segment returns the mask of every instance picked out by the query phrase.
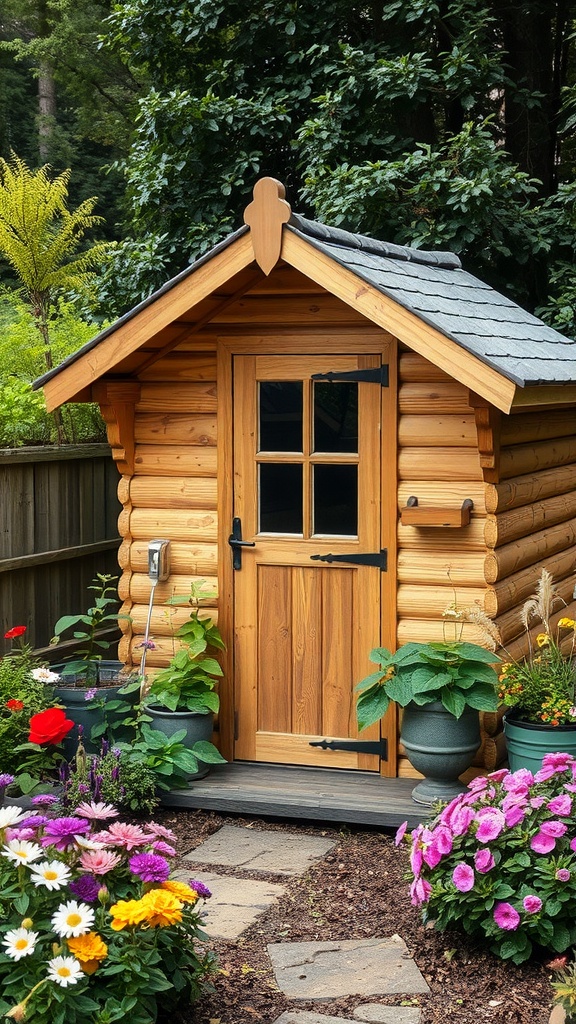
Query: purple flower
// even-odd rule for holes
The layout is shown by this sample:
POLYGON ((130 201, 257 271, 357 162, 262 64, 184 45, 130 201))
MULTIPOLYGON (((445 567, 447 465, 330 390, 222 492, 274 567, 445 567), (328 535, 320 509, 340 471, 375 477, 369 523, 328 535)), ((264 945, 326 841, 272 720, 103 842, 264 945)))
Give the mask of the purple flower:
POLYGON ((493 916, 496 923, 502 930, 516 930, 520 922, 520 916, 513 906, 506 902, 500 902, 495 907, 493 916))
POLYGON ((41 840, 42 846, 55 846, 56 849, 63 851, 74 845, 76 835, 81 835, 90 831, 90 822, 84 819, 77 817, 60 817, 48 822, 45 828, 41 840))
POLYGON ((212 893, 210 889, 203 883, 201 881, 190 879, 188 883, 191 889, 197 892, 198 896, 206 899, 211 897, 212 893))
POLYGON ((565 882, 570 881, 571 874, 569 870, 564 868, 559 868, 555 874, 555 878, 560 881, 565 882))
POLYGON ((44 794, 39 794, 31 798, 31 802, 33 806, 50 806, 58 802, 58 798, 55 794, 46 793, 44 794))
POLYGON ((88 702, 92 700, 96 697, 98 691, 96 687, 87 689, 84 696, 84 701, 88 702))
POLYGON ((90 903, 97 900, 101 884, 91 874, 80 875, 80 876, 69 884, 69 888, 72 893, 81 900, 90 903))
POLYGON ((467 864, 459 863, 461 864, 456 865, 452 874, 452 880, 457 889, 461 892, 469 892, 474 886, 475 877, 473 869, 467 864))
POLYGON ((480 873, 487 873, 494 867, 495 863, 492 853, 486 846, 476 851, 474 858, 474 863, 476 870, 480 873))
POLYGON ((8 773, 0 774, 0 788, 5 788, 14 782, 14 776, 8 773))
POLYGON ((485 843, 493 840, 499 836, 505 826, 505 817, 502 811, 495 807, 486 807, 480 809, 476 816, 476 820, 480 823, 475 837, 480 842, 485 843))
POLYGON ((145 882, 162 882, 167 880, 170 874, 170 867, 167 861, 163 857, 156 854, 148 853, 139 853, 130 858, 129 865, 130 871, 145 882))
POLYGON ((17 823, 19 828, 37 828, 47 823, 50 819, 45 816, 37 814, 33 814, 21 820, 17 823))
POLYGON ((532 914, 537 913, 541 910, 542 906, 542 900, 535 895, 527 895, 523 900, 523 906, 526 912, 532 914))

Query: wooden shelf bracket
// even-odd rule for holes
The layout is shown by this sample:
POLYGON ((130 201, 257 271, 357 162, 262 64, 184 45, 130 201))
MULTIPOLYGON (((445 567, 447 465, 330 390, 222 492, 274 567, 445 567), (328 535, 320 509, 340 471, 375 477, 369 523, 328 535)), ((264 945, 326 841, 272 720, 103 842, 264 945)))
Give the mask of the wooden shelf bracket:
POLYGON ((407 505, 401 509, 401 524, 420 527, 460 528, 469 525, 471 512, 474 507, 473 500, 469 498, 465 499, 460 508, 454 508, 434 506, 420 506, 417 496, 410 496, 407 501, 407 505))

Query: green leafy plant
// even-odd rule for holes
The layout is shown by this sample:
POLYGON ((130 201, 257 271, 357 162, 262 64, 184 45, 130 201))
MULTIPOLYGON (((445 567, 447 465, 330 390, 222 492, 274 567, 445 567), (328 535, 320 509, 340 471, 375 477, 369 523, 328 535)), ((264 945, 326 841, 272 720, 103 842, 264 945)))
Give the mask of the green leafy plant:
POLYGON ((173 597, 168 603, 173 605, 188 604, 192 606, 190 617, 175 633, 182 646, 175 654, 168 667, 160 671, 154 679, 146 694, 146 702, 172 711, 183 710, 201 713, 219 711, 219 697, 215 691, 216 681, 223 673, 218 661, 210 655, 212 651, 225 649, 225 645, 217 627, 210 618, 200 618, 200 601, 211 596, 203 590, 204 580, 192 585, 190 597, 173 597))
POLYGON ((149 814, 159 805, 156 772, 142 760, 131 756, 131 751, 114 746, 103 740, 99 754, 87 755, 81 746, 67 770, 62 773, 63 791, 60 801, 70 814, 83 801, 104 801, 112 804, 122 811, 149 814))
POLYGON ((211 894, 201 883, 191 880, 189 884, 170 878, 176 838, 170 830, 151 821, 141 826, 120 821, 113 805, 86 800, 70 815, 61 816, 60 805, 44 803, 44 812, 35 817, 17 807, 5 806, 0 810, 0 839, 5 853, 0 860, 0 1016, 46 1024, 102 1024, 129 1019, 136 1024, 154 1024, 160 1009, 169 1013, 198 998, 203 981, 215 966, 212 953, 196 944, 204 938, 198 900, 211 894), (26 839, 10 839, 5 831, 26 820, 26 839))
MULTIPOLYGON (((512 773, 507 768, 473 780, 466 791, 450 802, 431 823, 419 825, 410 835, 411 903, 420 907, 424 923, 433 922, 437 930, 458 928, 486 943, 499 957, 521 963, 529 958, 535 946, 561 953, 576 942, 576 842, 573 825, 576 782, 576 760, 566 753, 545 754, 541 769, 534 775, 525 768, 512 773)), ((404 823, 397 835, 397 844, 406 838, 404 823)))
POLYGON ((63 615, 54 626, 55 635, 50 643, 59 644, 62 634, 79 625, 86 628, 74 630, 73 637, 79 642, 76 654, 66 662, 61 674, 64 678, 82 676, 81 685, 98 684, 98 665, 102 658, 102 652, 110 649, 111 643, 100 635, 101 631, 116 625, 120 619, 129 619, 129 616, 121 615, 111 609, 118 606, 118 597, 116 587, 111 585, 118 579, 110 575, 98 573, 88 589, 95 592, 94 604, 84 613, 75 615, 63 615))
POLYGON ((130 745, 120 744, 120 749, 127 754, 129 758, 144 764, 155 773, 158 788, 167 791, 174 788, 186 787, 189 775, 197 773, 200 763, 215 764, 227 763, 211 741, 199 740, 190 749, 182 742, 187 734, 185 729, 177 730, 171 737, 158 730, 154 729, 146 722, 142 722, 138 739, 130 745))
POLYGON ((576 725, 576 666, 574 660, 576 652, 576 621, 568 616, 560 617, 555 628, 551 621, 554 605, 566 605, 553 584, 553 578, 547 570, 542 570, 535 593, 524 604, 521 615, 529 649, 527 657, 521 660, 504 662, 500 671, 499 700, 512 709, 519 719, 533 723, 542 723, 553 726, 576 725), (538 633, 534 644, 530 631, 530 622, 535 618, 542 623, 542 632, 538 633))

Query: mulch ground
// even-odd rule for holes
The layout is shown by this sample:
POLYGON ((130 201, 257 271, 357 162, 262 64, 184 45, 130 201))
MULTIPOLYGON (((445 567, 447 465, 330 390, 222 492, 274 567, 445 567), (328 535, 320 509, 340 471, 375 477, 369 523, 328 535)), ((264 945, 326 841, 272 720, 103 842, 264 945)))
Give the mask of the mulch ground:
POLYGON ((204 865, 217 872, 278 882, 286 887, 285 895, 235 941, 212 941, 220 966, 213 982, 213 991, 205 994, 197 1005, 182 1010, 174 1024, 272 1024, 285 1009, 309 1010, 333 1016, 351 1017, 355 1005, 370 1002, 398 1005, 418 1005, 421 1009, 421 1024, 547 1024, 552 1003, 551 972, 542 961, 517 966, 503 962, 459 933, 439 933, 422 925, 417 910, 411 906, 406 878, 407 849, 395 847, 392 836, 379 832, 310 824, 230 817, 207 812, 166 809, 154 815, 178 834, 178 854, 186 854, 224 824, 320 835, 335 839, 335 848, 307 874, 290 879, 270 873, 253 873, 204 865), (286 941, 358 939, 390 936, 399 933, 430 987, 431 995, 366 998, 350 997, 327 1003, 290 1004, 278 989, 266 950, 267 943, 286 941))

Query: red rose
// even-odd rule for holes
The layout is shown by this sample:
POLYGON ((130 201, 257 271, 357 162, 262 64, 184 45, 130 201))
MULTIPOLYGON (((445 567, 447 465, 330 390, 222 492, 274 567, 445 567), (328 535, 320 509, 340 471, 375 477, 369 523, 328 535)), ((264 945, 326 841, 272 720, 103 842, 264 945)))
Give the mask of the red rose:
POLYGON ((74 726, 74 722, 66 718, 65 713, 62 709, 53 707, 33 715, 30 720, 29 742, 40 744, 60 743, 74 726))
POLYGON ((14 626, 4 634, 4 639, 13 639, 23 635, 26 632, 27 628, 26 626, 14 626))
POLYGON ((5 706, 8 710, 16 712, 22 710, 24 706, 23 702, 17 699, 11 699, 6 702, 5 706))

